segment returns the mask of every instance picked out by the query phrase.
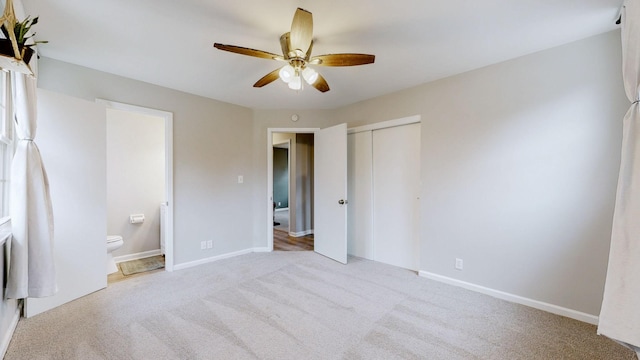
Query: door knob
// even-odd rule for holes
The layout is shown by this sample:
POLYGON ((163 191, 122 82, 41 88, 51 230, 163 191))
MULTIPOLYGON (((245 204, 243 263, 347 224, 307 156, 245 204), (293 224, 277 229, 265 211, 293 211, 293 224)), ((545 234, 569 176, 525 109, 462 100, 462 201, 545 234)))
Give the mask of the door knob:
POLYGON ((341 199, 337 202, 341 205, 343 205, 348 203, 348 201, 343 199, 341 199))

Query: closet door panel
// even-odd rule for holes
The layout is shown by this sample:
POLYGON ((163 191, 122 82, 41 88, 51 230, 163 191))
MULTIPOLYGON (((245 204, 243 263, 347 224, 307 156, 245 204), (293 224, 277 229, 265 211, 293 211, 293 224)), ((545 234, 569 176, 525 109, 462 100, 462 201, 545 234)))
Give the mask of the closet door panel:
POLYGON ((373 259, 372 220, 372 131, 365 131, 348 135, 348 197, 349 203, 347 208, 348 212, 348 254, 368 259, 373 259))
POLYGON ((377 130, 372 132, 373 176, 373 216, 374 260, 409 269, 418 270, 419 264, 419 241, 418 237, 419 221, 420 140, 420 123, 377 130))

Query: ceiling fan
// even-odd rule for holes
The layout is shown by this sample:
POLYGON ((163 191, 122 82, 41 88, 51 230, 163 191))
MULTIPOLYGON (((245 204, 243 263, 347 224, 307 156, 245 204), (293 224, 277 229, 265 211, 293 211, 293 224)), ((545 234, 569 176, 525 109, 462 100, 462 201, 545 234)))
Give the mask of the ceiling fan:
POLYGON ((330 90, 327 80, 308 65, 333 66, 352 66, 374 63, 375 55, 350 53, 321 55, 312 57, 311 53, 313 45, 313 20, 311 12, 298 8, 295 13, 291 27, 291 31, 283 34, 280 39, 283 56, 259 50, 237 46, 214 43, 215 48, 244 55, 287 62, 284 66, 269 73, 255 83, 253 87, 262 87, 280 78, 293 90, 302 90, 302 78, 307 83, 323 93, 330 90))

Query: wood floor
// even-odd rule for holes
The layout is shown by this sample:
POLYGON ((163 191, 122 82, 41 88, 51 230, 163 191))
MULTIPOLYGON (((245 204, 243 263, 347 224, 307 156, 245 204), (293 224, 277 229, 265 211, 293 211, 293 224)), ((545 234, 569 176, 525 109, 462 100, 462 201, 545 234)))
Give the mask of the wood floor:
POLYGON ((289 236, 287 231, 274 228, 274 236, 273 247, 274 251, 314 251, 314 239, 312 234, 300 237, 295 237, 289 236))

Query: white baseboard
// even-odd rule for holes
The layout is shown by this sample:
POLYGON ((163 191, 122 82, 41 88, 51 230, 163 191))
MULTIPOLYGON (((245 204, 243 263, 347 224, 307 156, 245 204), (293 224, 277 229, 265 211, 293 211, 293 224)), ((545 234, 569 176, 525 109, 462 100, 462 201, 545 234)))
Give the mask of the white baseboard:
POLYGON ((8 349, 9 344, 17 326, 18 322, 20 318, 20 306, 18 306, 13 314, 11 323, 7 331, 2 337, 0 345, 0 359, 3 359, 8 349))
POLYGON ((276 207, 275 212, 285 211, 287 211, 290 209, 288 208, 277 208, 276 207))
POLYGON ((421 270, 420 269, 419 276, 440 282, 460 287, 511 302, 520 304, 558 315, 563 316, 595 325, 598 325, 598 317, 593 315, 551 304, 496 290, 455 279, 421 270))
POLYGON ((312 228, 311 230, 307 230, 300 232, 289 232, 289 236, 294 237, 300 237, 312 234, 314 233, 314 230, 312 228))
POLYGON ((160 255, 162 255, 160 248, 155 250, 153 250, 137 253, 124 255, 116 257, 114 257, 114 261, 117 263, 134 260, 160 255))
POLYGON ((259 247, 255 248, 251 248, 238 251, 230 253, 218 255, 216 256, 207 258, 185 263, 175 264, 173 270, 180 270, 201 265, 204 264, 214 262, 220 260, 242 255, 255 252, 272 252, 266 247, 259 247))
POLYGON ((251 249, 247 249, 225 254, 223 254, 211 257, 198 260, 185 263, 178 264, 174 264, 174 270, 180 270, 204 264, 213 262, 224 259, 242 255, 254 252, 253 248, 249 248, 251 249))

